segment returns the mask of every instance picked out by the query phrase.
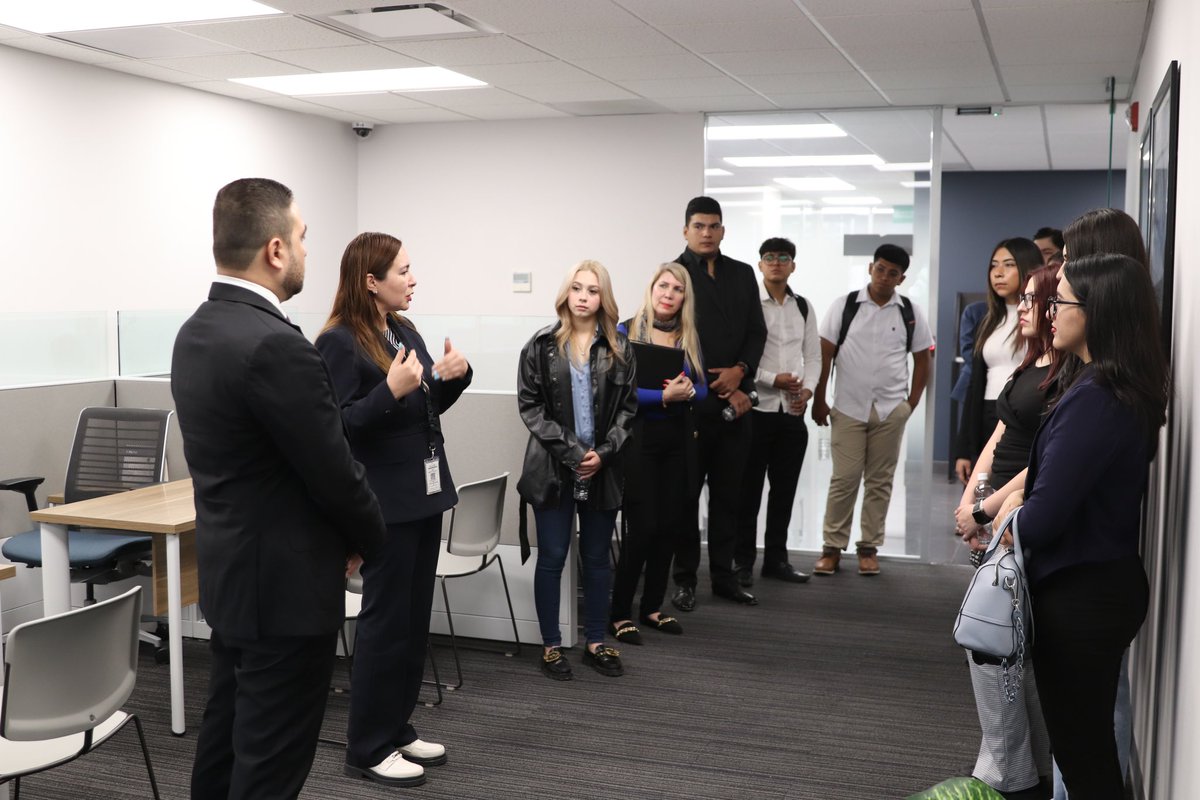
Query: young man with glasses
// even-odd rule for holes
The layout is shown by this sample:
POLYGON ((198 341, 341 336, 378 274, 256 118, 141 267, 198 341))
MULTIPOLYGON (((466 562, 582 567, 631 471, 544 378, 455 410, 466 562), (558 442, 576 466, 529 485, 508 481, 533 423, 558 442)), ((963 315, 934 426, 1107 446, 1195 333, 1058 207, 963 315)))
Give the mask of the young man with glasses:
POLYGON ((753 584, 758 516, 766 477, 770 478, 761 575, 792 583, 805 583, 810 576, 795 569, 788 561, 787 538, 794 498, 808 442, 808 434, 804 416, 821 373, 821 348, 815 313, 806 299, 794 293, 787 283, 795 268, 796 246, 786 238, 769 238, 760 245, 760 301, 767 328, 765 347, 754 378, 760 404, 754 409, 750 452, 743 480, 734 564, 740 586, 748 587, 753 584))
POLYGON ((904 428, 925 390, 933 338, 922 310, 895 290, 904 281, 910 258, 898 245, 882 244, 868 268, 870 282, 866 288, 835 301, 821 323, 822 371, 812 402, 812 417, 819 426, 831 425, 832 473, 823 528, 824 549, 812 572, 826 576, 838 572, 841 552, 848 547, 853 513, 860 481, 864 488, 860 538, 857 546, 860 575, 877 575, 880 570, 876 552, 884 540, 884 529, 904 428), (836 357, 837 371, 836 393, 832 411, 826 401, 826 385, 836 357), (910 351, 913 363, 911 382, 907 364, 910 351))

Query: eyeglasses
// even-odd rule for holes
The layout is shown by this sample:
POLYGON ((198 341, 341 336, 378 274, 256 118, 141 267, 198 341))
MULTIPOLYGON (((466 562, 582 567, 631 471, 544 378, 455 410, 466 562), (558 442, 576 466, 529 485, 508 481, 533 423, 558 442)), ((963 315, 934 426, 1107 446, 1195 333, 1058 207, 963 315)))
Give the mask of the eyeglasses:
POLYGON ((1034 305, 1035 297, 1035 293, 1025 293, 1018 296, 1019 307, 1024 308, 1032 308, 1034 305))
POLYGON ((1063 305, 1074 306, 1084 308, 1085 304, 1081 302, 1064 300, 1057 296, 1052 296, 1047 300, 1049 317, 1052 320, 1058 316, 1059 306, 1063 305))
POLYGON ((793 262, 793 258, 791 255, 784 253, 767 253, 761 257, 762 261, 766 263, 786 265, 793 262))

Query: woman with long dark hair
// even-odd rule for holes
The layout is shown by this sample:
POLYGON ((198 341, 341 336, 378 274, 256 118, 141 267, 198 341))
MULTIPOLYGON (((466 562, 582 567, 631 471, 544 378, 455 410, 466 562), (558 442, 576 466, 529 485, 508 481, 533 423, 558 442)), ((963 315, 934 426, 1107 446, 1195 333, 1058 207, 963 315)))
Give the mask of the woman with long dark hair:
POLYGON ((1000 242, 994 249, 989 263, 987 309, 975 335, 971 377, 961 417, 955 449, 956 456, 955 471, 961 481, 969 486, 968 477, 996 424, 996 401, 1009 378, 1024 358, 1026 350, 1024 342, 1018 332, 1018 300, 1030 272, 1043 265, 1043 257, 1037 245, 1029 239, 1014 237, 1000 242))
MULTIPOLYGON (((1068 791, 1087 800, 1120 800, 1125 792, 1112 728, 1122 655, 1144 621, 1148 604, 1148 583, 1138 551, 1141 507, 1160 428, 1165 422, 1169 390, 1168 369, 1159 334, 1159 311, 1146 266, 1132 257, 1107 253, 1077 257, 1069 244, 1056 298, 1050 298, 1048 313, 1056 349, 1073 354, 1083 365, 1054 406, 1035 438, 1027 480, 1028 490, 1018 521, 1031 593, 1035 635, 1033 650, 1040 700, 1055 756, 1068 791)), ((1005 507, 1019 505, 1020 495, 1012 495, 1005 507)))
POLYGON ((619 651, 605 645, 612 571, 609 548, 624 485, 620 453, 628 440, 637 409, 635 361, 626 337, 617 331, 618 313, 608 272, 600 262, 586 260, 569 270, 554 302, 560 321, 535 333, 521 352, 518 375, 518 411, 530 434, 518 488, 523 503, 521 527, 523 558, 528 556, 524 503, 534 507, 538 552, 534 581, 534 599, 544 646, 541 669, 552 680, 571 680, 573 671, 561 650, 559 607, 561 576, 570 548, 573 518, 578 515, 584 596, 585 662, 602 675, 616 678, 624 673, 619 651))
POLYGON ((631 341, 683 350, 683 371, 659 388, 637 388, 638 410, 625 462, 626 486, 623 505, 625 536, 616 569, 612 595, 610 631, 619 642, 642 645, 641 632, 633 622, 632 606, 639 579, 645 575, 638 616, 642 625, 669 634, 682 634, 683 628, 674 617, 661 615, 675 542, 690 530, 685 521, 699 513, 693 486, 696 474, 695 427, 691 406, 708 395, 695 320, 691 276, 681 264, 661 264, 647 288, 642 306, 631 319, 617 326, 631 341))
POLYGON ((472 372, 465 358, 446 339, 441 357, 436 362, 412 323, 398 313, 408 310, 417 284, 406 249, 398 238, 382 233, 362 233, 349 243, 342 258, 339 282, 329 320, 315 343, 327 363, 354 456, 365 466, 368 481, 381 503, 389 534, 380 556, 363 565, 363 607, 357 620, 345 773, 388 785, 411 786, 425 782, 423 766, 446 763, 445 746, 420 740, 410 721, 422 681, 443 514, 458 501, 447 463, 439 418, 470 384, 472 372))

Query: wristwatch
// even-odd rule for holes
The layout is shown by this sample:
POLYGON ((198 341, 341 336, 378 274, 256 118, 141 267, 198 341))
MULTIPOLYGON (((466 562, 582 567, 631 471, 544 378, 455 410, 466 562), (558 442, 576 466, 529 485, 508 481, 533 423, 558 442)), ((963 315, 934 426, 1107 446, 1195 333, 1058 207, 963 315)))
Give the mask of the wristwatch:
POLYGON ((986 513, 983 509, 983 500, 977 500, 972 509, 972 516, 976 523, 983 525, 987 524, 993 521, 994 518, 986 513))

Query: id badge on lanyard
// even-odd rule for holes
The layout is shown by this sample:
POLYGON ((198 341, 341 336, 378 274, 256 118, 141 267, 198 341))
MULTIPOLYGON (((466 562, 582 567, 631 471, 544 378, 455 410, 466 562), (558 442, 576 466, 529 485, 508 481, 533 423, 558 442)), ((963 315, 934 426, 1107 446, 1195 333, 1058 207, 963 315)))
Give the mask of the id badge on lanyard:
POLYGON ((434 433, 437 428, 437 420, 433 410, 433 400, 428 384, 422 381, 422 388, 425 393, 426 407, 428 418, 429 456, 423 461, 426 493, 428 497, 442 491, 440 476, 440 462, 436 450, 434 433))

